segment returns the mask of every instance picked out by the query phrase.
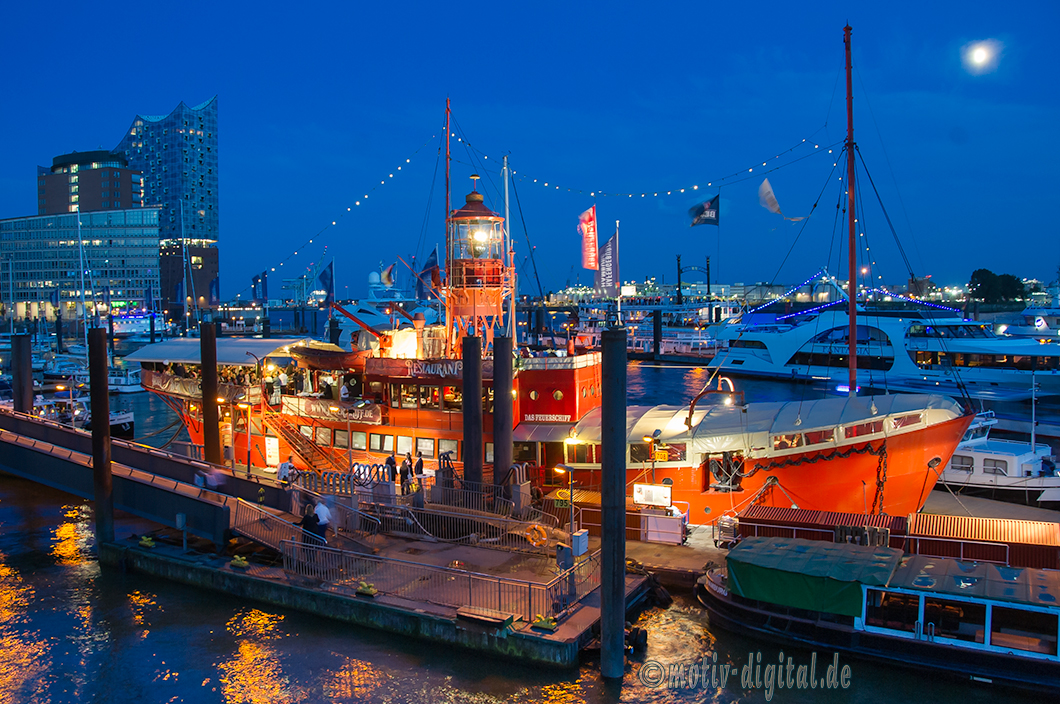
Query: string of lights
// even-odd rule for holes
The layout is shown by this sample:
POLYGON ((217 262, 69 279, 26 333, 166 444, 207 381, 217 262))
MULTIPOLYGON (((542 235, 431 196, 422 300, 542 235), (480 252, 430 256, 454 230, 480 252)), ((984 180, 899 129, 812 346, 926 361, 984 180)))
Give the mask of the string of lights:
MULTIPOLYGON (((706 187, 729 185, 768 174, 814 155, 822 153, 832 154, 838 146, 842 144, 842 140, 823 146, 811 139, 820 129, 793 146, 761 162, 756 162, 745 169, 707 181, 706 187), (774 162, 802 147, 813 145, 813 151, 792 160, 770 166, 774 162)), ((705 187, 699 184, 694 184, 678 188, 671 188, 640 192, 611 192, 559 185, 552 181, 530 176, 513 169, 511 175, 521 181, 540 185, 551 190, 588 195, 595 198, 612 197, 640 198, 678 195, 697 191, 705 187)), ((490 157, 473 146, 465 139, 458 137, 457 141, 462 143, 469 149, 482 156, 485 161, 490 157)))
POLYGON ((879 293, 892 298, 907 302, 956 313, 961 313, 960 309, 951 307, 901 295, 893 292, 888 291, 884 288, 874 288, 866 290, 866 293, 879 293))
MULTIPOLYGON (((312 236, 295 249, 275 266, 268 267, 266 271, 271 273, 282 267, 296 256, 306 247, 314 243, 314 240, 322 236, 332 227, 337 227, 340 221, 348 214, 352 213, 354 208, 366 205, 371 195, 375 193, 380 187, 386 185, 390 180, 395 178, 403 168, 411 163, 411 159, 416 156, 428 145, 436 139, 437 135, 433 135, 384 178, 381 179, 369 189, 363 191, 363 196, 355 200, 312 236)), ((236 299, 250 289, 252 285, 248 285, 236 294, 236 299)))

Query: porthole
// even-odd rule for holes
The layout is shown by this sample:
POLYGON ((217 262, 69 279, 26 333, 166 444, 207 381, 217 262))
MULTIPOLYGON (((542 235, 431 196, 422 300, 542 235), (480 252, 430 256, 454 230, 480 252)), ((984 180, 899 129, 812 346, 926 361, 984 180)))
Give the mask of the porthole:
POLYGON ((581 392, 582 399, 583 398, 587 398, 588 392, 588 390, 584 387, 582 387, 581 392))
POLYGON ((556 389, 553 393, 553 398, 558 401, 562 400, 564 396, 562 391, 556 389))
POLYGON ((529 392, 529 396, 531 400, 537 400, 539 396, 538 392, 535 390, 533 390, 529 392))

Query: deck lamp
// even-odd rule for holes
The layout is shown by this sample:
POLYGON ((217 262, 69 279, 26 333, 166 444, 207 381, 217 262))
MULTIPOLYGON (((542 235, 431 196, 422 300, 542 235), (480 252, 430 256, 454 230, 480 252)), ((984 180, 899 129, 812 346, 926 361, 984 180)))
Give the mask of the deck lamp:
MULTIPOLYGON (((570 507, 570 533, 572 537, 575 530, 575 513, 573 495, 573 470, 569 467, 560 463, 553 470, 559 474, 567 474, 569 481, 568 496, 568 500, 570 507)), ((573 438, 576 444, 578 438, 573 438)), ((573 439, 569 437, 567 440, 573 439)), ((573 536, 570 540, 573 541, 573 536)))

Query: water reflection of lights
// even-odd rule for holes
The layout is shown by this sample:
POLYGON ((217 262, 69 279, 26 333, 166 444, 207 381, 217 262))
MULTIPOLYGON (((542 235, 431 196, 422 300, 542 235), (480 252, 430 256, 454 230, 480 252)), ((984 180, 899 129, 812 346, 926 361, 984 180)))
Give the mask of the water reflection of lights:
POLYGON ((577 704, 586 701, 586 692, 583 690, 580 679, 573 682, 559 682, 547 685, 542 688, 540 694, 541 701, 547 702, 550 704, 577 704))
POLYGON ((284 617, 279 615, 266 613, 257 609, 250 609, 238 613, 227 622, 226 629, 239 640, 237 652, 228 660, 219 664, 219 678, 226 701, 252 704, 282 702, 296 702, 305 698, 304 693, 298 693, 293 690, 278 661, 278 652, 268 643, 283 637, 278 627, 284 617))
POLYGON ((157 606, 154 595, 138 591, 128 594, 133 623, 138 626, 144 627, 140 635, 141 640, 146 638, 150 631, 148 627, 151 625, 145 618, 146 612, 157 606))
POLYGON ((57 559, 57 564, 64 566, 72 566, 85 564, 94 538, 90 522, 90 511, 86 508, 66 507, 63 517, 70 520, 57 526, 54 532, 52 555, 57 559))
MULTIPOLYGON (((25 631, 22 626, 25 619, 25 611, 34 595, 33 589, 24 585, 20 575, 6 564, 0 562, 0 703, 27 701, 46 701, 46 674, 51 668, 48 642, 34 639, 38 633, 25 631)), ((5 560, 6 556, 0 553, 0 560, 5 560)))
POLYGON ((385 672, 368 662, 351 658, 347 658, 340 668, 323 676, 323 693, 330 700, 339 700, 364 701, 377 692, 387 681, 389 677, 385 672))

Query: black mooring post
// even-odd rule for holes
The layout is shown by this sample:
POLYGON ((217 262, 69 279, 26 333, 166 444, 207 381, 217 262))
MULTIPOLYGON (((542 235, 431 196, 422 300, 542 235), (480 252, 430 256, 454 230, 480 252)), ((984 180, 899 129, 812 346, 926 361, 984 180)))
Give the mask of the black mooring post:
POLYGON ((156 332, 155 327, 155 314, 151 312, 150 319, 150 343, 154 344, 156 340, 155 337, 156 332))
POLYGON ((625 576, 626 572, 625 553, 626 521, 625 487, 626 477, 626 329, 612 328, 602 332, 602 399, 601 433, 602 453, 601 480, 601 673, 604 678, 619 679, 624 675, 625 576))
POLYGON ((493 381, 494 399, 493 422, 494 456, 494 484, 498 484, 503 480, 512 464, 513 458, 513 400, 512 396, 513 374, 512 337, 495 337, 493 345, 493 381))
POLYGON ((97 327, 89 330, 88 336, 89 348, 90 400, 91 401, 93 478, 95 509, 95 532, 97 551, 102 544, 114 541, 113 490, 111 467, 111 448, 108 373, 107 336, 105 328, 97 327))
POLYGON ((463 369, 462 383, 463 407, 462 411, 464 444, 463 453, 465 481, 481 483, 483 476, 483 420, 482 397, 482 357, 481 338, 474 336, 464 336, 462 343, 463 369))
POLYGON ((201 383, 204 438, 204 460, 209 463, 222 464, 218 410, 218 383, 216 337, 216 326, 211 323, 203 323, 200 327, 200 356, 202 371, 202 379, 201 383))
POLYGON ((32 354, 31 335, 20 333, 14 335, 11 340, 12 355, 11 360, 12 388, 14 396, 13 407, 16 412, 23 413, 31 413, 33 409, 33 402, 34 398, 32 380, 32 354))
POLYGON ((653 354, 656 361, 660 357, 662 333, 662 313, 660 309, 656 309, 653 313, 653 354))
POLYGON ((111 357, 114 357, 115 336, 114 331, 114 317, 112 313, 108 313, 108 345, 111 357))

